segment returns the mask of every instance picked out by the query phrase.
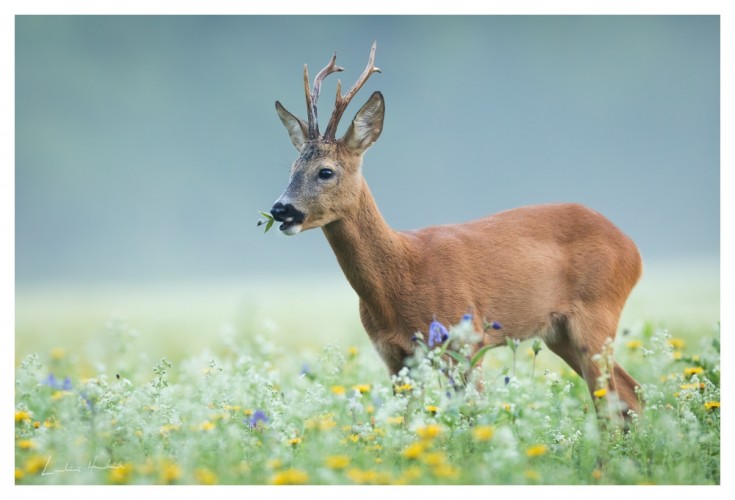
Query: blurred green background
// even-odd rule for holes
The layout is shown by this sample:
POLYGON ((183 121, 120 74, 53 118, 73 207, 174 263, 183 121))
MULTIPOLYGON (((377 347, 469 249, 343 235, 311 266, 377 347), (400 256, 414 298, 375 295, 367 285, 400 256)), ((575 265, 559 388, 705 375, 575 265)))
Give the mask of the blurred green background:
MULTIPOLYGON (((373 89, 384 92, 387 120, 381 138, 366 156, 364 172, 384 216, 397 230, 462 221, 520 205, 559 201, 583 202, 606 215, 638 242, 647 270, 624 315, 624 327, 651 320, 674 330, 715 324, 719 319, 719 243, 720 29, 718 16, 345 16, 161 16, 17 16, 16 21, 16 355, 58 347, 95 357, 109 319, 119 314, 141 331, 143 349, 172 356, 207 347, 222 330, 262 331, 288 345, 364 342, 355 298, 320 230, 290 238, 256 229, 257 210, 267 210, 286 186, 288 169, 296 154, 273 108, 276 98, 297 115, 305 116, 301 69, 308 62, 312 77, 337 49, 343 84, 349 87, 364 68, 372 41, 378 40, 376 63, 384 72, 371 78, 347 112, 340 133, 373 89)), ((329 77, 324 84, 321 117, 329 116, 337 77, 329 77)))

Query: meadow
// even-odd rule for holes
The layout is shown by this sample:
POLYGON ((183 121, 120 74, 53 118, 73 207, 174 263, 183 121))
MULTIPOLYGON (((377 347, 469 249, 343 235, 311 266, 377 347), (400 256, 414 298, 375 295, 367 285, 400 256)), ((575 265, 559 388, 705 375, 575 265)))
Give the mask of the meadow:
POLYGON ((93 290, 16 291, 15 484, 605 484, 720 484, 720 383, 719 280, 717 268, 709 267, 678 281, 671 267, 651 270, 631 298, 614 345, 616 358, 640 383, 645 409, 624 432, 611 418, 614 396, 599 390, 592 399, 583 381, 542 345, 529 341, 487 351, 483 360, 473 360, 464 346, 473 334, 463 318, 448 326, 449 340, 429 347, 428 325, 409 369, 391 380, 359 324, 355 296, 345 283, 292 286, 284 303, 282 284, 260 284, 245 288, 212 287, 195 292, 164 290, 105 293, 93 290))

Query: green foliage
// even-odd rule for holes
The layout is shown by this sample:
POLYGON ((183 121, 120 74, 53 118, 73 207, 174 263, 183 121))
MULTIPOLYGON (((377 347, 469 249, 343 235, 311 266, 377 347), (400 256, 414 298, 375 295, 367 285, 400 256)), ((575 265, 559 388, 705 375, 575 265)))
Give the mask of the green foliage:
POLYGON ((265 220, 259 219, 257 223, 258 228, 259 227, 264 224, 265 224, 264 232, 266 233, 270 230, 273 225, 275 220, 272 216, 272 215, 266 212, 259 211, 258 213, 264 217, 265 217, 265 220))
MULTIPOLYGON (((632 415, 628 432, 599 421, 583 381, 568 370, 549 370, 534 376, 537 359, 546 353, 536 341, 525 352, 520 341, 509 344, 517 373, 509 378, 509 366, 488 367, 508 350, 471 352, 471 344, 477 340, 468 321, 449 329, 449 339, 431 348, 419 338, 408 367, 390 380, 371 354, 327 345, 320 353, 288 351, 250 331, 228 335, 227 348, 217 353, 208 352, 173 363, 164 358, 151 367, 129 367, 120 375, 100 365, 92 376, 81 374, 65 353, 27 356, 17 367, 15 397, 15 475, 17 484, 407 484, 718 484, 720 480, 719 346, 718 333, 693 350, 663 331, 631 333, 615 353, 642 384, 640 395, 647 402, 643 415, 632 415)), ((133 342, 120 323, 112 329, 116 342, 133 342)), ((117 344, 115 352, 127 351, 117 344)))

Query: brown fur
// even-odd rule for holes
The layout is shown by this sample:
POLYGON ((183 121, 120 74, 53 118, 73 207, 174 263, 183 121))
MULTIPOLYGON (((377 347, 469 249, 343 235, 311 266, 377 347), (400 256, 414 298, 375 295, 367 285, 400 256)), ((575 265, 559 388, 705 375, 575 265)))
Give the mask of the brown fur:
MULTIPOLYGON (((362 156, 382 131, 384 107, 382 95, 376 92, 357 114, 344 138, 337 140, 306 140, 294 116, 280 108, 279 113, 301 154, 293 166, 290 184, 279 201, 290 203, 306 215, 301 231, 321 226, 345 275, 360 298, 360 315, 364 327, 391 373, 397 373, 414 348, 412 337, 417 332, 426 332, 433 318, 448 325, 457 323, 464 314, 472 311, 475 330, 483 332, 483 320, 498 321, 503 329, 485 332, 484 345, 504 345, 507 337, 522 339, 539 336, 587 382, 590 391, 596 391, 600 368, 592 358, 603 350, 606 340, 614 338, 623 304, 642 273, 641 259, 635 244, 605 217, 579 204, 555 204, 521 207, 462 224, 435 226, 415 231, 398 232, 391 229, 382 217, 361 172, 362 156), (335 170, 335 178, 328 181, 317 180, 317 172, 326 167, 335 170)), ((616 363, 608 382, 608 390, 616 392, 628 408, 640 411, 634 380, 616 363)))

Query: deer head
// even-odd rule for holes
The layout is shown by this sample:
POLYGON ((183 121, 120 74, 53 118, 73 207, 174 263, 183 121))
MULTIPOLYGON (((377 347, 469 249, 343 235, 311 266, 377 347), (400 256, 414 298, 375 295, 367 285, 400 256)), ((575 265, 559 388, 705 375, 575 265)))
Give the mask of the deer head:
POLYGON ((280 229, 284 234, 294 235, 304 230, 320 227, 340 219, 343 215, 356 208, 362 180, 361 167, 363 154, 378 138, 382 130, 384 114, 384 101, 381 92, 374 92, 355 116, 343 138, 335 139, 338 124, 347 106, 372 73, 381 71, 374 64, 376 43, 371 48, 368 64, 359 79, 343 97, 341 90, 341 84, 338 80, 335 106, 324 134, 319 133, 317 105, 322 80, 331 73, 343 71, 342 67, 336 66, 336 52, 327 65, 315 77, 313 88, 309 89, 308 68, 304 66, 304 82, 308 121, 305 122, 288 111, 276 100, 276 110, 299 154, 291 169, 289 183, 284 192, 271 209, 274 219, 282 223, 280 229))

